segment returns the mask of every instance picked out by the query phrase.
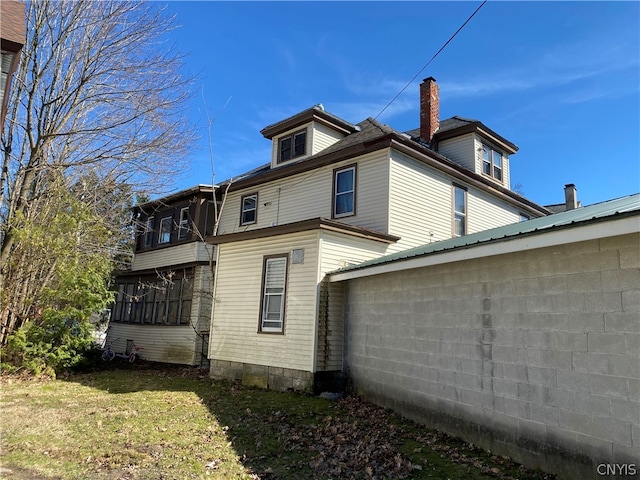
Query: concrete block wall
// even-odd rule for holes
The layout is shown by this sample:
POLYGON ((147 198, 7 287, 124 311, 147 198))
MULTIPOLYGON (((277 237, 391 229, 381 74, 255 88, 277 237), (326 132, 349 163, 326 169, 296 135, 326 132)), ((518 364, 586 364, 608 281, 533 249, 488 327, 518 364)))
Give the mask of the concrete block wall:
POLYGON ((640 241, 638 233, 371 276, 346 281, 347 371, 356 391, 409 417, 437 427, 530 466, 554 472, 568 478, 596 478, 596 467, 601 464, 635 464, 640 472, 640 241))
POLYGON ((210 360, 210 376, 214 378, 241 381, 243 385, 267 388, 279 391, 295 390, 296 391, 312 391, 314 382, 314 374, 311 372, 286 368, 218 360, 210 360))

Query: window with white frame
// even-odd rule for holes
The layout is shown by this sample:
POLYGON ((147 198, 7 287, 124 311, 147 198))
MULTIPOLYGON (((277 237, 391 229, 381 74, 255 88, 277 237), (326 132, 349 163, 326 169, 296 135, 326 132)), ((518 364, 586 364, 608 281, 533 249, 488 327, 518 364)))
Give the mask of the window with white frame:
POLYGON ((152 245, 153 241, 154 229, 154 218, 155 217, 151 216, 147 218, 147 219, 145 227, 144 244, 144 246, 148 247, 152 245))
POLYGON ((261 302, 259 331, 265 333, 283 333, 284 316, 286 292, 287 268, 288 255, 281 255, 279 256, 268 256, 264 258, 262 286, 262 295, 261 302))
POLYGON ((454 192, 453 205, 453 232, 455 237, 466 235, 467 231, 467 190, 463 187, 454 184, 453 188, 454 192))
POLYGON ((492 177, 502 182, 503 176, 503 158, 500 152, 484 144, 482 145, 483 167, 483 173, 492 177))
POLYGON ((281 137, 278 141, 278 163, 287 161, 305 155, 306 151, 306 130, 301 130, 286 136, 281 137))
POLYGON ((188 233, 189 229, 189 207, 185 207, 180 210, 178 237, 179 239, 183 239, 187 238, 188 233))
POLYGON ((255 194, 246 195, 241 197, 241 218, 240 225, 246 225, 256 223, 257 219, 257 193, 255 194))
POLYGON ((172 217, 165 217, 161 219, 158 240, 158 244, 170 243, 172 224, 172 217))
POLYGON ((355 199, 356 177, 356 167, 354 165, 339 169, 334 170, 333 189, 334 187, 333 198, 333 218, 337 218, 346 216, 355 215, 355 199))

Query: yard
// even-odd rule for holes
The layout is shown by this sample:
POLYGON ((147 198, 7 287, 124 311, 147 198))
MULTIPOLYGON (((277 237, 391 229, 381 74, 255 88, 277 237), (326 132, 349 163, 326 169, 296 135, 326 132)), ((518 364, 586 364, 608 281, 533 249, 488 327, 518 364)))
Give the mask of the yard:
POLYGON ((117 368, 55 380, 2 377, 0 440, 0 477, 10 479, 268 479, 351 478, 477 479, 500 478, 536 479, 552 477, 524 469, 504 458, 496 457, 444 435, 415 424, 355 397, 334 401, 311 396, 254 389, 209 379, 205 372, 187 368, 156 367, 142 363, 132 366, 122 364, 117 368))

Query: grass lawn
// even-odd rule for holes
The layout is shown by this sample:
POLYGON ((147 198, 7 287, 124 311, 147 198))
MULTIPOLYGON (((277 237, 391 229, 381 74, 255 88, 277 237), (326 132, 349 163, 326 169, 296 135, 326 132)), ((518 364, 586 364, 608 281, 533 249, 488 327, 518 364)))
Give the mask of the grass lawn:
POLYGON ((353 396, 336 402, 311 396, 254 389, 209 379, 203 372, 188 368, 159 368, 141 364, 54 380, 23 379, 2 376, 0 404, 0 477, 10 479, 274 479, 351 478, 477 479, 500 478, 536 479, 552 477, 523 469, 504 458, 491 456, 478 449, 408 421, 353 396))

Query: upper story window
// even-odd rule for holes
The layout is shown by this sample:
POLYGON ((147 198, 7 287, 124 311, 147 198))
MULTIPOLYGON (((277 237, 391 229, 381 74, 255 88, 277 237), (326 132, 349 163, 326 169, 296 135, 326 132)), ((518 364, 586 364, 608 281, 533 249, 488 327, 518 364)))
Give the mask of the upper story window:
POLYGON ((241 197, 241 218, 240 225, 245 225, 252 224, 256 223, 257 219, 257 193, 253 194, 247 195, 241 197))
POLYGON ((503 157, 501 153, 484 144, 482 145, 483 165, 483 173, 492 177, 502 182, 503 176, 503 157))
POLYGON ((172 223, 172 217, 165 217, 161 219, 160 224, 158 240, 158 244, 162 244, 170 242, 172 223))
POLYGON ((145 224, 144 245, 145 247, 149 247, 151 246, 153 242, 154 228, 154 217, 152 216, 147 218, 146 225, 145 224))
POLYGON ((178 239, 183 239, 187 238, 188 233, 189 229, 189 207, 185 207, 180 210, 180 215, 178 235, 178 239))
POLYGON ((453 188, 454 192, 453 207, 453 232, 455 237, 463 236, 467 234, 467 192, 465 188, 454 184, 453 188))
POLYGON ((281 137, 278 142, 278 163, 287 161, 305 155, 306 151, 306 130, 301 130, 290 135, 281 137))
POLYGON ((346 216, 355 215, 355 199, 356 177, 356 165, 334 170, 333 189, 333 218, 337 218, 346 216))

